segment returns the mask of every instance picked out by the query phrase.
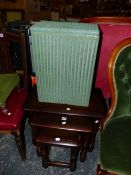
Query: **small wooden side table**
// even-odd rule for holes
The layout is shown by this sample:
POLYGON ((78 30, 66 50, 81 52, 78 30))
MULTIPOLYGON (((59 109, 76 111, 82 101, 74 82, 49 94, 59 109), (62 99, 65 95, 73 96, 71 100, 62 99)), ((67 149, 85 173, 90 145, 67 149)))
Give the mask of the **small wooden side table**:
POLYGON ((95 137, 97 132, 99 128, 99 123, 106 112, 102 92, 98 89, 93 89, 90 101, 90 105, 87 107, 82 107, 70 105, 49 103, 39 102, 37 96, 36 89, 34 88, 26 102, 24 106, 24 111, 28 112, 29 120, 32 130, 32 138, 33 144, 37 146, 36 142, 36 138, 38 134, 43 127, 43 129, 47 128, 67 131, 80 133, 82 136, 81 146, 80 159, 82 162, 86 160, 86 157, 87 151, 92 151, 94 147, 95 137))
POLYGON ((42 165, 44 168, 48 168, 48 166, 52 166, 65 167, 70 168, 70 171, 75 171, 77 166, 77 160, 81 146, 81 139, 80 134, 79 134, 76 132, 64 130, 54 129, 46 128, 42 128, 41 132, 40 130, 36 138, 37 154, 42 157, 42 165), (49 154, 50 156, 50 150, 52 146, 70 148, 70 158, 67 162, 63 161, 51 160, 49 154))

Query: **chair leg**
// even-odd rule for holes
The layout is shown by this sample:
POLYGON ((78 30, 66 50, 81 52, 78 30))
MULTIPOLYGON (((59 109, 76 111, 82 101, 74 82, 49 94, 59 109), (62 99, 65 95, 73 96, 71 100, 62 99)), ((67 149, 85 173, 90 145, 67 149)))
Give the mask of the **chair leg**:
POLYGON ((16 132, 12 134, 14 135, 17 147, 22 160, 26 160, 26 154, 25 141, 24 136, 22 134, 20 130, 19 130, 16 132))
POLYGON ((120 175, 118 174, 109 172, 101 168, 100 163, 97 167, 97 175, 120 175))
POLYGON ((79 148, 71 148, 71 154, 70 167, 70 171, 72 171, 72 172, 76 170, 77 160, 77 159, 79 152, 79 148))
POLYGON ((102 167, 99 165, 97 167, 97 175, 109 175, 108 172, 100 168, 102 167))

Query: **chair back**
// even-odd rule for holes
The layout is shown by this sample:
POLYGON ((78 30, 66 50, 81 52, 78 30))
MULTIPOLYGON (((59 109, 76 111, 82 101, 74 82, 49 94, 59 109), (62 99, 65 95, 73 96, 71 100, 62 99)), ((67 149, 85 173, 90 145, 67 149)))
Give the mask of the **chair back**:
MULTIPOLYGON (((118 43, 116 47, 114 48, 109 60, 108 68, 109 82, 110 87, 111 91, 111 105, 109 110, 106 116, 102 122, 101 125, 102 130, 100 134, 100 161, 102 169, 106 170, 105 172, 108 174, 106 171, 113 172, 120 175, 127 174, 125 175, 130 175, 131 173, 131 168, 130 164, 131 160, 131 138, 131 84, 131 71, 130 67, 131 63, 131 37, 126 39, 125 39, 118 43)), ((108 173, 111 174, 113 173, 108 173)))
POLYGON ((98 24, 99 27, 101 32, 100 51, 99 52, 99 60, 96 78, 96 87, 101 88, 103 92, 104 97, 107 99, 111 97, 111 94, 108 81, 108 76, 107 72, 108 62, 110 55, 114 47, 122 40, 131 36, 131 19, 128 17, 91 17, 93 18, 89 18, 81 19, 81 22, 91 23, 95 23, 98 24))
MULTIPOLYGON (((127 38, 118 43, 116 47, 114 48, 109 60, 108 65, 108 73, 109 85, 111 93, 111 103, 110 108, 107 115, 105 119, 109 120, 112 117, 121 117, 126 115, 127 116, 131 116, 131 107, 130 103, 131 95, 131 71, 130 67, 131 61, 131 38, 127 38)), ((105 126, 105 121, 104 124, 105 126)))
POLYGON ((85 18, 81 19, 81 22, 94 23, 102 24, 102 23, 106 24, 107 22, 107 24, 112 23, 110 24, 115 23, 115 24, 118 23, 127 23, 125 24, 129 23, 130 24, 131 23, 131 19, 128 17, 123 17, 113 16, 109 17, 111 16, 107 17, 108 16, 104 17, 93 17, 85 18))
POLYGON ((25 118, 23 106, 27 98, 28 93, 27 92, 28 85, 27 66, 26 48, 25 41, 25 37, 23 33, 18 33, 0 32, 0 133, 9 133, 15 136, 16 145, 23 161, 24 160, 26 159, 26 152, 24 138, 24 130, 23 132, 24 126, 25 118), (14 45, 15 47, 20 50, 13 49, 14 45), (19 64, 14 64, 16 63, 16 59, 17 59, 17 63, 21 63, 19 64), (19 85, 19 81, 20 83, 20 88, 19 85), (16 54, 16 52, 18 53, 20 54, 16 54))
POLYGON ((27 68, 27 62, 26 45, 25 37, 24 33, 17 33, 5 32, 1 31, 0 34, 0 73, 10 73, 14 72, 18 73, 22 80, 22 86, 27 89, 28 85, 27 68), (17 52, 16 54, 15 52, 16 50, 13 50, 13 46, 15 47, 16 45, 17 52))

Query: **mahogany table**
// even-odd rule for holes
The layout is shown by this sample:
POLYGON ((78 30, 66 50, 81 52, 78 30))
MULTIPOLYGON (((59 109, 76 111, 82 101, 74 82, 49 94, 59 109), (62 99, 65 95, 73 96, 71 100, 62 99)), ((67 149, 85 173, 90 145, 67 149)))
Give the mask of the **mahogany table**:
MULTIPOLYGON (((68 131, 68 133, 74 132, 80 134, 81 134, 81 144, 80 159, 82 162, 86 160, 86 157, 87 151, 92 151, 94 147, 95 137, 97 132, 99 128, 99 123, 104 115, 105 115, 105 108, 104 103, 103 96, 100 90, 98 89, 93 89, 90 101, 90 105, 87 107, 82 107, 70 105, 49 103, 39 102, 37 97, 36 88, 34 88, 32 92, 30 94, 24 106, 24 111, 28 112, 29 120, 32 130, 32 138, 33 144, 37 146, 37 141, 36 141, 39 134, 42 129, 45 130, 46 128, 52 130, 52 129, 57 130, 62 133, 63 132, 68 131)), ((68 138, 66 144, 70 146, 70 143, 68 143, 68 138)), ((57 139, 57 134, 56 137, 57 139)))

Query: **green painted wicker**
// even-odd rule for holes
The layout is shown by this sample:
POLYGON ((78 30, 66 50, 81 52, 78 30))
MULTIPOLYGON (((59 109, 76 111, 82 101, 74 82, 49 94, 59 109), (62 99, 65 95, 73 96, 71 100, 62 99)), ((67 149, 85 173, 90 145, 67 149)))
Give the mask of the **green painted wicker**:
POLYGON ((82 106, 88 106, 90 98, 93 76, 96 57, 99 39, 99 30, 96 24, 91 24, 77 23, 65 22, 42 21, 37 23, 30 28, 31 32, 32 47, 33 61, 33 66, 36 74, 37 80, 37 84, 38 98, 40 102, 45 102, 66 104, 82 106))

